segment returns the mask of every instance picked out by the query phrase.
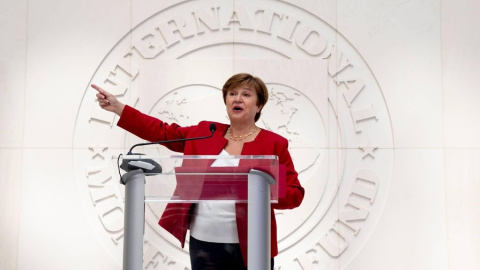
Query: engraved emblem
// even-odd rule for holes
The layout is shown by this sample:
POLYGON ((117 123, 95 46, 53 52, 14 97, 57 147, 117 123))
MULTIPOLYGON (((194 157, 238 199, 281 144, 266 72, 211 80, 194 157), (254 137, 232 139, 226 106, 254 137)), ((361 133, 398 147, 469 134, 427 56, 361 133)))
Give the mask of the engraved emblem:
MULTIPOLYGON (((381 214, 388 191, 393 164, 393 135, 388 111, 380 88, 368 66, 353 46, 335 29, 311 13, 293 5, 280 2, 256 3, 250 2, 238 3, 234 7, 231 3, 201 1, 180 3, 160 11, 137 26, 114 46, 93 75, 92 81, 114 94, 123 102, 167 122, 190 126, 204 119, 228 123, 220 90, 224 81, 234 73, 242 71, 253 73, 265 80, 270 92, 270 98, 258 123, 259 127, 273 131, 287 138, 292 156, 301 181, 306 190, 306 196, 302 205, 295 210, 276 211, 280 252, 275 261, 275 269, 322 269, 332 265, 343 267, 354 258, 372 233, 381 214)), ((100 109, 96 103, 94 90, 86 89, 77 117, 74 141, 74 167, 78 190, 84 201, 85 213, 99 240, 120 265, 123 239, 123 187, 118 184, 117 156, 140 140, 115 126, 118 117, 100 109)), ((189 269, 188 252, 180 248, 176 240, 158 227, 157 223, 164 207, 160 204, 147 205, 144 247, 144 269, 189 269)), ((163 147, 156 147, 158 153, 169 154, 163 147)))

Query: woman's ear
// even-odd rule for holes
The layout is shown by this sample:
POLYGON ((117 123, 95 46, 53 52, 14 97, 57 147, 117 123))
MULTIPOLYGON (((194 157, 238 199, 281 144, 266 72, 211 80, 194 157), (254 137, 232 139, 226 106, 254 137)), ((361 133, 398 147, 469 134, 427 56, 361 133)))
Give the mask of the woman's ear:
POLYGON ((264 105, 260 105, 259 107, 258 105, 257 112, 258 113, 262 110, 263 106, 264 105))

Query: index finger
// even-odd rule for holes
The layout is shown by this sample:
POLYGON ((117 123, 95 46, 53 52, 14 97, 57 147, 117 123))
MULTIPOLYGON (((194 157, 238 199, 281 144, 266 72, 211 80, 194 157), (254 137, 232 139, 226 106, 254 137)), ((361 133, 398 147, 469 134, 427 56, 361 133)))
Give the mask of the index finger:
POLYGON ((102 95, 103 95, 103 98, 106 98, 111 94, 105 90, 94 84, 92 84, 91 87, 95 89, 102 95))
POLYGON ((94 84, 91 84, 91 87, 95 89, 99 92, 103 94, 105 91, 106 90, 104 90, 98 86, 94 84))

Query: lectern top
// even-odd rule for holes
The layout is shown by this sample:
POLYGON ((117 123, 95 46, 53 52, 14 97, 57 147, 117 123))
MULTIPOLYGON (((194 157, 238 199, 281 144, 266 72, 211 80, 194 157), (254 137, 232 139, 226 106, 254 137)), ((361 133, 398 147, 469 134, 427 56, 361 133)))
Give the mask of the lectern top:
POLYGON ((145 202, 188 202, 211 201, 225 201, 244 202, 248 201, 248 188, 249 174, 261 172, 265 173, 264 181, 270 182, 270 197, 272 202, 277 202, 283 190, 279 188, 285 180, 284 170, 279 166, 278 157, 271 155, 240 155, 236 156, 222 155, 197 155, 193 156, 185 155, 164 156, 146 155, 130 155, 122 157, 125 163, 141 166, 146 175, 145 202), (237 159, 239 166, 212 167, 212 162, 221 159, 237 159))

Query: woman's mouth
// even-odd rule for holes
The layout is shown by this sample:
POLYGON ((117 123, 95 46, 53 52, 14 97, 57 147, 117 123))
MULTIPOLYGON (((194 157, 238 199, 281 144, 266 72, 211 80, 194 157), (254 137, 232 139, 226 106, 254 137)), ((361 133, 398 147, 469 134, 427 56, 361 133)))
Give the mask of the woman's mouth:
POLYGON ((234 106, 233 109, 235 111, 240 112, 238 111, 243 111, 243 108, 239 106, 234 106))

